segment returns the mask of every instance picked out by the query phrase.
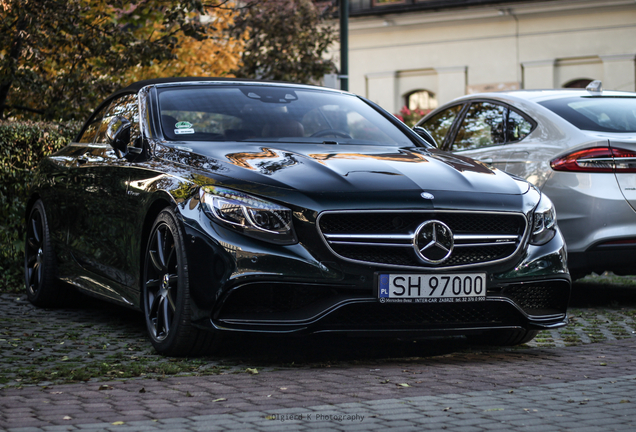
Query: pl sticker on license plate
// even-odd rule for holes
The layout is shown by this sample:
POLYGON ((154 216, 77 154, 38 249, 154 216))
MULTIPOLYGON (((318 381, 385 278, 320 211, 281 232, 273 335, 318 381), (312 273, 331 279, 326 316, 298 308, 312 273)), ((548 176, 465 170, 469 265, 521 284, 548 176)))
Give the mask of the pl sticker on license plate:
POLYGON ((486 278, 485 273, 473 273, 469 274, 439 274, 435 275, 425 274, 378 274, 378 296, 381 303, 443 303, 484 301, 486 294, 486 278))

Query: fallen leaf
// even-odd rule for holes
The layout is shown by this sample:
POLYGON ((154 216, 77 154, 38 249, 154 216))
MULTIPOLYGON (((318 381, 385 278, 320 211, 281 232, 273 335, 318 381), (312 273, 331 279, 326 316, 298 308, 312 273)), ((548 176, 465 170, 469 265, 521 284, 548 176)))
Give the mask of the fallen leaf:
POLYGON ((274 415, 269 415, 265 417, 265 419, 270 420, 275 420, 276 418, 276 416, 274 415))
POLYGON ((73 418, 70 416, 65 416, 64 415, 63 420, 70 420, 73 418))
POLYGON ((443 411, 448 411, 452 409, 452 407, 446 407, 448 408, 444 408, 443 411))
POLYGON ((505 409, 501 408, 493 408, 484 410, 485 411, 502 411, 505 409))
POLYGON ((246 372, 250 374, 257 374, 259 373, 257 369, 255 368, 246 368, 246 372))
POLYGON ((139 391, 139 393, 146 393, 146 391, 144 387, 142 387, 139 391))
POLYGON ((113 388, 114 387, 104 384, 100 386, 99 386, 98 390, 112 390, 113 388))
POLYGON ((509 390, 508 393, 511 394, 515 392, 513 390, 509 390))
POLYGON ((53 392, 50 392, 50 394, 63 394, 63 392, 61 391, 57 391, 53 392))
POLYGON ((380 381, 380 384, 385 384, 390 382, 390 381, 389 379, 385 379, 385 380, 380 381))
POLYGON ((605 366, 608 364, 603 362, 598 364, 601 366, 605 366))
POLYGON ((620 403, 631 403, 630 400, 629 400, 623 399, 625 400, 621 400, 620 403))
POLYGON ((219 398, 212 401, 215 402, 225 401, 228 399, 224 398, 219 398))
POLYGON ((114 425, 122 425, 126 424, 122 421, 117 421, 110 424, 114 425))
POLYGON ((188 391, 186 393, 186 397, 193 397, 191 393, 188 391))
POLYGON ((280 390, 287 390, 287 388, 285 387, 281 387, 280 390))
POLYGON ((399 383, 401 384, 396 384, 397 386, 404 387, 412 387, 409 384, 405 383, 399 383))

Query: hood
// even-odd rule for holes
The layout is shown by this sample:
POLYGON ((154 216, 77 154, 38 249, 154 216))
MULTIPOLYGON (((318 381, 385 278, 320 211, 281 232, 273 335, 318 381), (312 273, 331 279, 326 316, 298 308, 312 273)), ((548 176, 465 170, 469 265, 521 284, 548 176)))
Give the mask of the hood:
POLYGON ((530 185, 519 181, 496 169, 491 169, 478 161, 433 149, 351 145, 269 143, 237 143, 183 142, 162 146, 158 153, 160 157, 219 175, 245 181, 309 193, 347 193, 381 191, 446 191, 517 195, 526 193, 530 185))

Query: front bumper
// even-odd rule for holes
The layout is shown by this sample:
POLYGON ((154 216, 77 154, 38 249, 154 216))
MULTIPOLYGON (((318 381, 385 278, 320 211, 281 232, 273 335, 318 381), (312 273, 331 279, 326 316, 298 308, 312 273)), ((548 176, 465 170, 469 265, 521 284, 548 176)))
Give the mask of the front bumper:
POLYGON ((565 242, 560 234, 543 246, 529 246, 515 262, 484 269, 487 274, 487 292, 485 301, 468 303, 426 304, 384 304, 377 298, 375 280, 379 268, 369 265, 338 261, 319 245, 300 244, 282 247, 257 242, 209 223, 205 228, 198 224, 186 224, 187 248, 195 324, 212 330, 230 332, 251 332, 277 334, 337 332, 359 334, 414 334, 423 336, 447 334, 467 334, 493 329, 547 329, 566 325, 571 282, 566 265, 565 242))

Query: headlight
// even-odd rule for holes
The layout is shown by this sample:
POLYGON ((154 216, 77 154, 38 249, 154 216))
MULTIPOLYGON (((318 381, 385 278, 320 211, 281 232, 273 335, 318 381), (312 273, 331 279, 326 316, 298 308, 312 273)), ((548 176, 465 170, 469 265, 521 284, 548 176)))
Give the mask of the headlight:
POLYGON ((533 214, 531 244, 538 245, 543 245, 552 239, 556 233, 556 213, 553 205, 550 199, 544 194, 542 194, 541 198, 533 214))
POLYGON ((290 209, 268 201, 237 191, 220 187, 207 186, 201 189, 201 200, 207 213, 215 219, 248 236, 276 244, 293 244, 297 242, 292 223, 292 213, 290 209))

